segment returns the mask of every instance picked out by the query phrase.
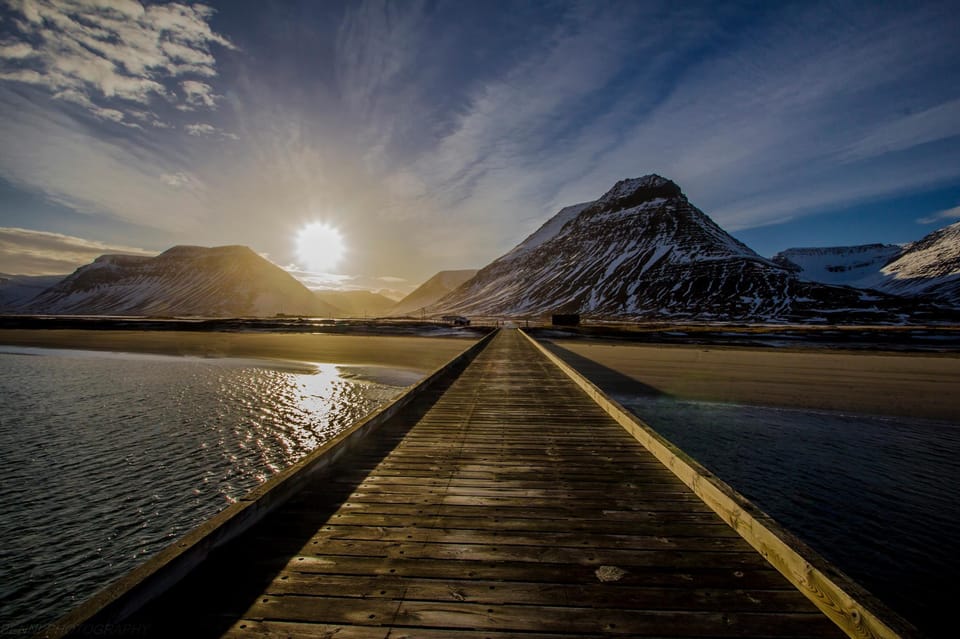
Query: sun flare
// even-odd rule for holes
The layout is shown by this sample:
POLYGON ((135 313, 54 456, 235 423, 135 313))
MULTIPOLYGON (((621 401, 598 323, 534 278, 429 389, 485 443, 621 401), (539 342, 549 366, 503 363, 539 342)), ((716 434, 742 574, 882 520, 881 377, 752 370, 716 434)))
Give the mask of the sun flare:
POLYGON ((308 270, 319 272, 328 271, 339 263, 346 251, 342 234, 335 228, 323 222, 314 222, 307 225, 297 232, 296 243, 296 249, 297 257, 308 270))

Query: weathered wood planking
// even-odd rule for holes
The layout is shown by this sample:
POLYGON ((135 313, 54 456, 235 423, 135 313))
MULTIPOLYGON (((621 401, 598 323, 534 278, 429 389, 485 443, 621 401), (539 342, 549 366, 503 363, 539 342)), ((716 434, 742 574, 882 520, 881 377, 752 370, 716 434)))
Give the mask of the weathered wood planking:
POLYGON ((612 399, 555 354, 531 337, 522 333, 534 346, 568 375, 571 379, 628 432, 679 478, 732 528, 845 632, 852 637, 875 638, 920 637, 919 631, 887 607, 741 495, 612 399))
POLYGON ((242 535, 216 550, 175 587, 124 621, 129 626, 150 636, 405 637, 569 637, 573 636, 772 637, 842 636, 837 627, 659 462, 516 331, 502 331, 451 384, 434 386, 336 463, 330 474, 314 477, 300 492, 242 535))

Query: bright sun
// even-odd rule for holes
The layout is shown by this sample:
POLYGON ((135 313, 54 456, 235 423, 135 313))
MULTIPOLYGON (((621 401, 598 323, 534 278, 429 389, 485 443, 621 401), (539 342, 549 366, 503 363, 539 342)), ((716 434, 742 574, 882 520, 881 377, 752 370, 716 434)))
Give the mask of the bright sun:
POLYGON ((338 230, 325 223, 315 222, 307 225, 297 233, 296 242, 296 248, 297 256, 309 270, 316 272, 328 271, 340 261, 345 252, 345 248, 342 235, 338 230))

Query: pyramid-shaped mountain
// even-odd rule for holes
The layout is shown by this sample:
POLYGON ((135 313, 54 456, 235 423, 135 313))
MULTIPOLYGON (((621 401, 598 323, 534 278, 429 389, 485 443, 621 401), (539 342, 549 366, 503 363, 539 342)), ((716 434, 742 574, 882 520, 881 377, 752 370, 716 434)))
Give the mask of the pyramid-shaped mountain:
POLYGON ((620 181, 598 200, 564 208, 518 246, 479 271, 476 275, 428 309, 433 314, 454 313, 477 316, 540 316, 552 313, 577 313, 596 318, 731 320, 744 321, 786 320, 901 322, 918 307, 911 302, 879 292, 801 281, 792 269, 765 259, 727 233, 688 201, 677 184, 656 174, 620 181))
POLYGON ((783 315, 789 308, 796 278, 786 269, 762 257, 728 234, 688 201, 677 184, 656 174, 622 181, 596 201, 565 208, 514 249, 481 270, 475 277, 437 303, 436 311, 480 315, 528 315, 555 312, 571 312, 610 317, 636 316, 723 318, 759 318, 783 315))
POLYGON ((195 246, 176 246, 154 257, 119 255, 105 255, 82 267, 29 302, 19 312, 89 315, 271 316, 279 313, 302 315, 327 315, 331 307, 319 300, 305 287, 288 273, 244 246, 199 247, 195 246))

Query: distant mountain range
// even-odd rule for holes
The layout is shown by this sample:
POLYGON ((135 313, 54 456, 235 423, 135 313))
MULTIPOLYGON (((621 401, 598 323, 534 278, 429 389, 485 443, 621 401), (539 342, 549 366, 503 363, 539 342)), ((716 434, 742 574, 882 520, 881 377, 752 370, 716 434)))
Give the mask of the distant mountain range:
MULTIPOLYGON (((728 234, 688 201, 678 185, 656 174, 619 182, 598 200, 564 208, 529 237, 427 310, 434 314, 533 316, 559 312, 576 312, 587 316, 636 319, 763 320, 814 320, 897 321, 918 310, 916 305, 892 295, 814 282, 797 276, 802 267, 764 258, 728 234)), ((868 263, 875 264, 882 259, 869 252, 868 263)))
POLYGON ((144 315, 155 316, 190 315, 219 316, 266 316, 281 313, 295 315, 330 315, 336 310, 321 300, 288 273, 244 246, 227 246, 211 248, 190 246, 176 246, 154 257, 119 255, 104 255, 17 306, 16 311, 40 314, 144 315))
POLYGON ((880 291, 892 294, 960 306, 960 222, 932 232, 917 242, 903 246, 877 244, 849 247, 811 248, 794 248, 777 254, 772 260, 795 272, 801 279, 832 284, 841 284, 880 291))
POLYGON ((433 316, 448 314, 531 317, 571 311, 596 318, 657 319, 897 322, 935 318, 942 308, 960 308, 960 223, 947 226, 907 246, 874 244, 850 247, 788 249, 767 260, 734 238, 688 201, 677 184, 656 174, 620 181, 599 199, 564 208, 509 252, 480 270, 441 271, 399 302, 368 291, 311 291, 288 273, 244 246, 203 247, 176 246, 155 257, 104 255, 67 276, 0 276, 0 312, 43 314, 176 316, 270 316, 278 314, 334 317, 433 316))
POLYGON ((33 276, 0 274, 0 312, 12 310, 22 306, 41 293, 65 278, 65 275, 49 275, 33 276))
POLYGON ((440 271, 408 295, 398 302, 389 311, 389 315, 394 316, 412 315, 418 317, 430 306, 471 278, 477 273, 476 269, 440 271))

